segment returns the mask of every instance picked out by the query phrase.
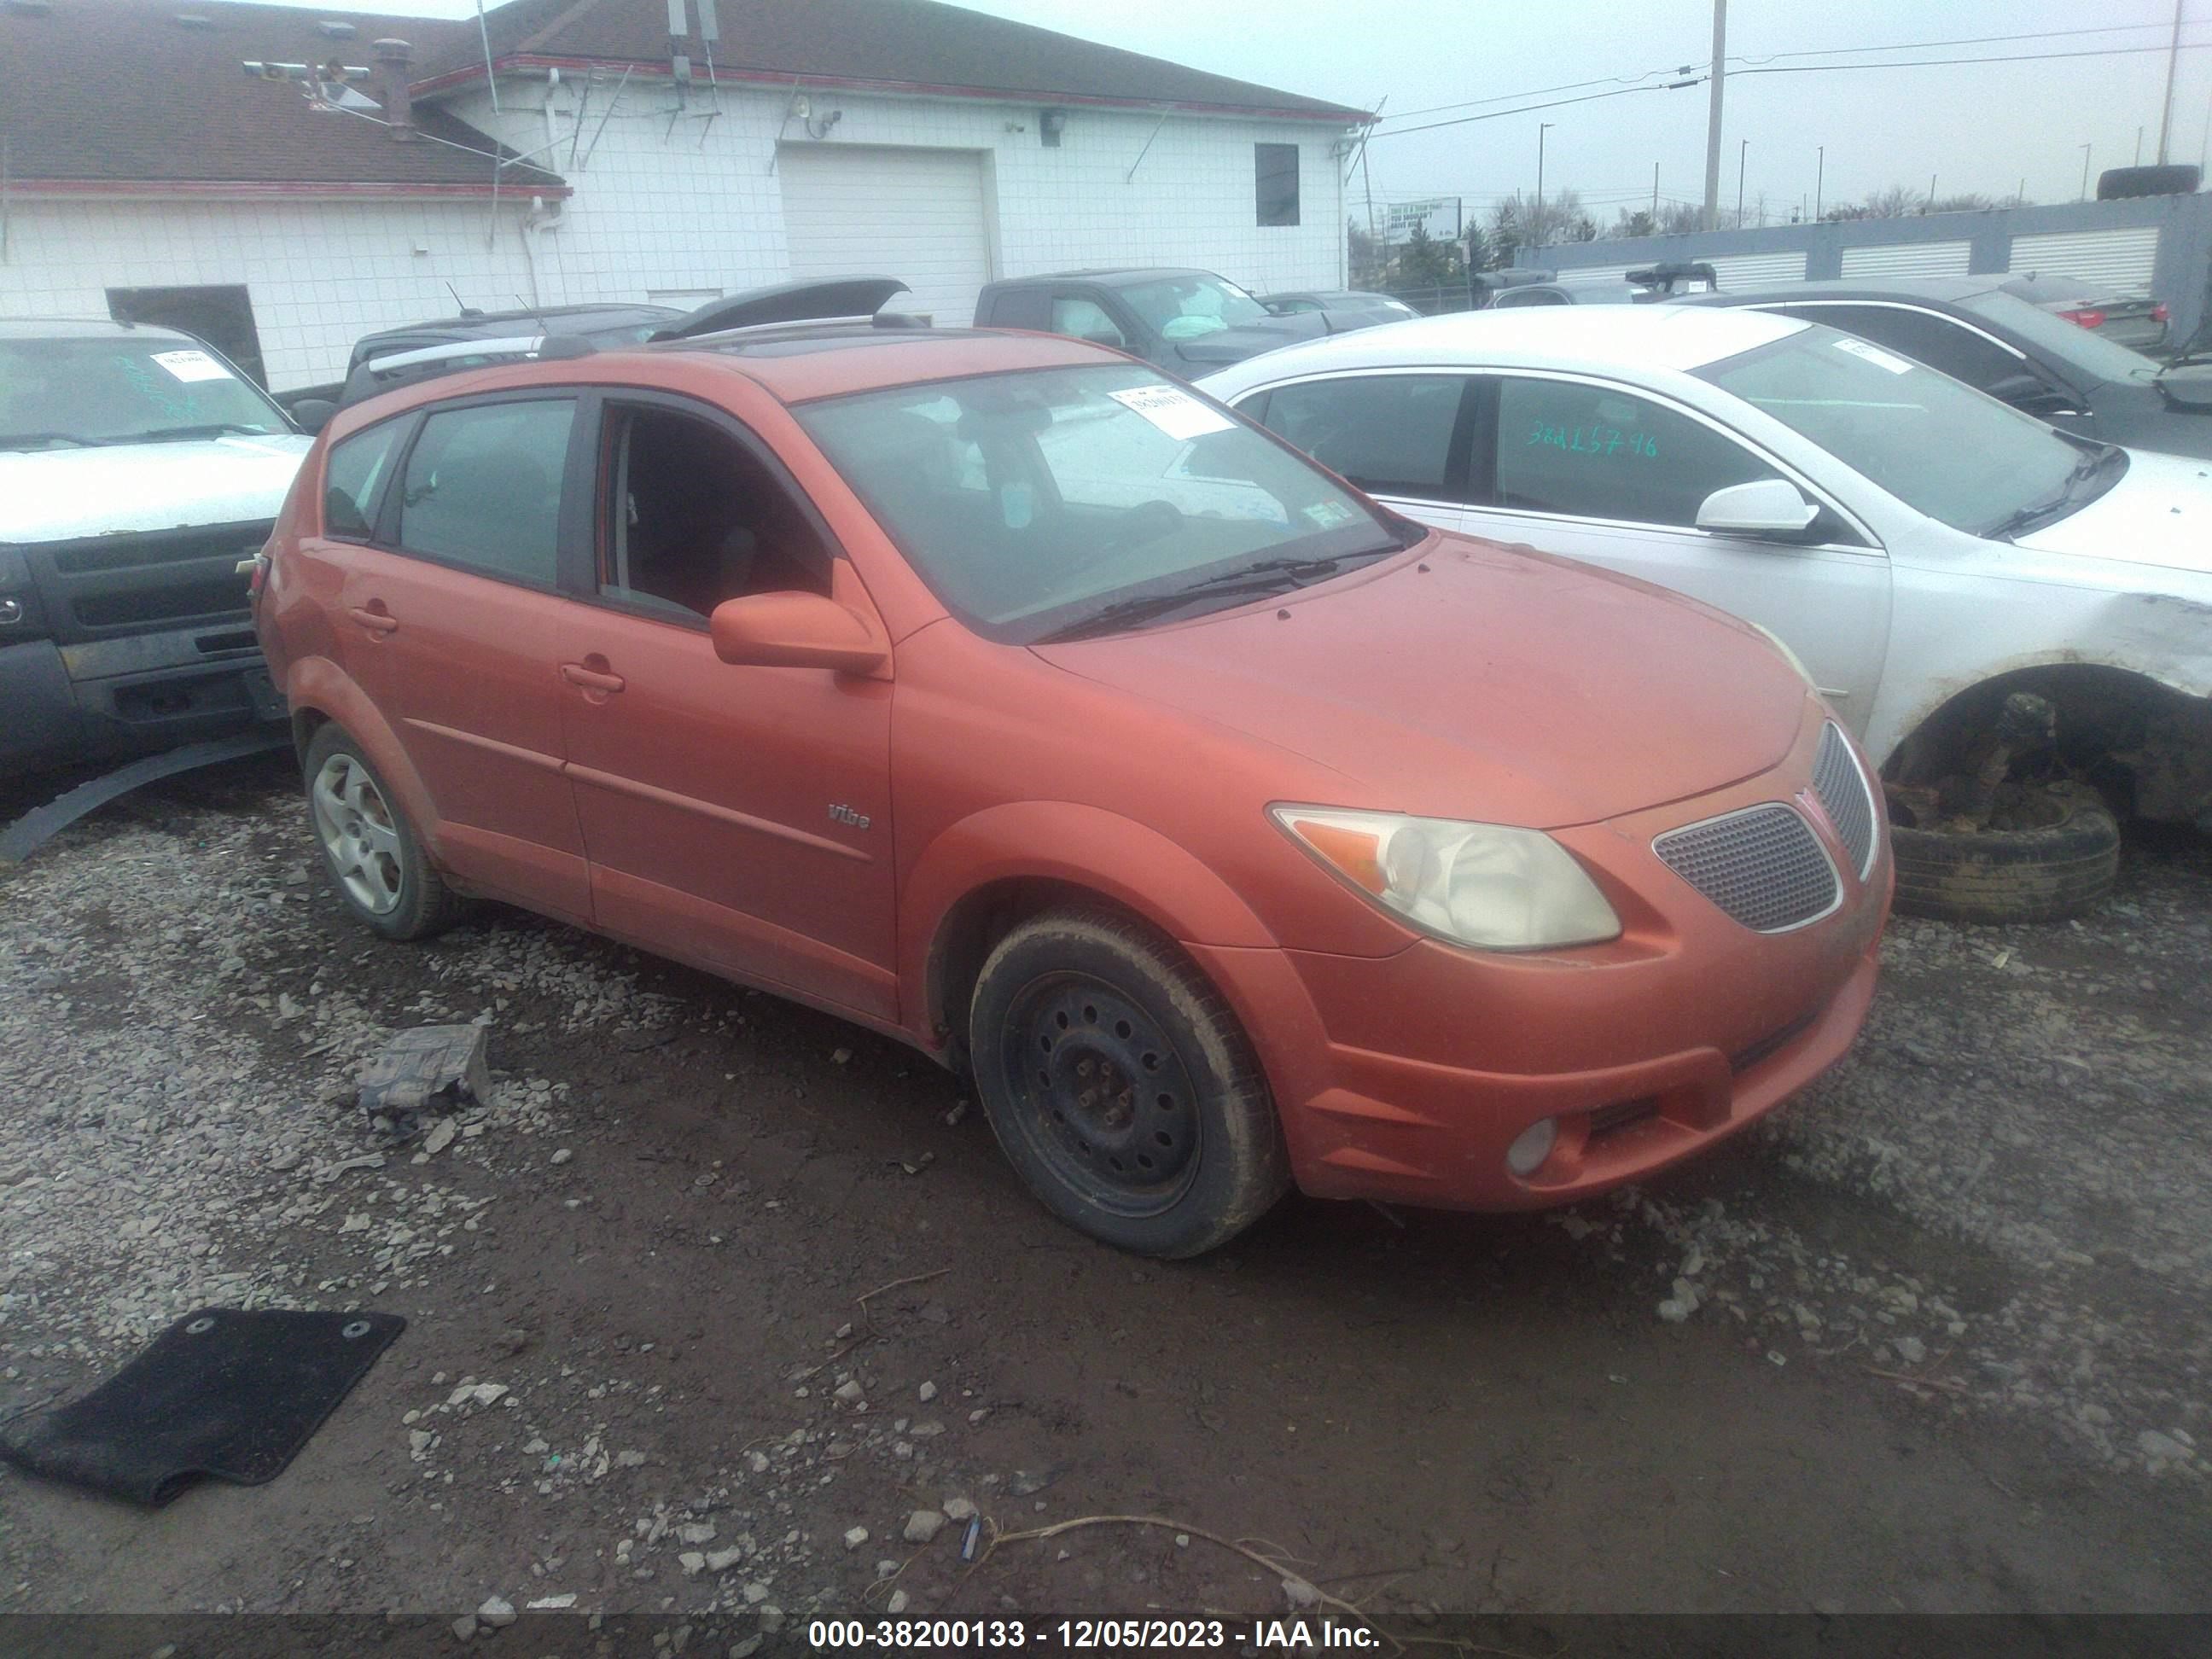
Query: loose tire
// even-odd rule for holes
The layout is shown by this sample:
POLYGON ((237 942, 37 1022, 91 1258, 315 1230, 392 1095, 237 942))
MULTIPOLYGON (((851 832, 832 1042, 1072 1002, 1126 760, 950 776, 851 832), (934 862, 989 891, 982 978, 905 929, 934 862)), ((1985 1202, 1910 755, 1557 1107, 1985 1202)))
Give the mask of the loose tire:
POLYGON ((418 836, 384 780, 350 735, 333 722, 320 726, 308 745, 303 766, 311 823, 323 854, 324 867, 342 903, 357 919, 389 939, 410 940, 428 937, 451 925, 463 906, 426 859, 418 836))
POLYGON ((1289 1187, 1287 1156, 1263 1074, 1228 1005, 1170 943, 1139 924, 1110 913, 1057 911, 1020 923, 996 945, 982 968, 970 1007, 970 1048, 978 1095, 998 1141, 1026 1184, 1048 1208, 1074 1228, 1123 1249, 1157 1257, 1191 1257, 1220 1245, 1261 1216, 1289 1187))
POLYGON ((2081 914, 2105 899, 2116 880, 2121 843, 2118 821, 2093 792, 2077 786, 2059 786, 2034 792, 2049 821, 2031 828, 1956 834, 1892 823, 1896 878, 1895 908, 1904 914, 1946 921, 1990 923, 2057 921, 2081 914))

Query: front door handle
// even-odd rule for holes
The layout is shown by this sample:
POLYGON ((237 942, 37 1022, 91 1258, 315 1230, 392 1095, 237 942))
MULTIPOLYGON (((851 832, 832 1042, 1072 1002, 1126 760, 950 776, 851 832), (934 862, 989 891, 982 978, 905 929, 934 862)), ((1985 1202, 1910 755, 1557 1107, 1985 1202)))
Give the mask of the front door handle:
POLYGON ((398 619, 380 609, 352 607, 348 613, 354 622, 373 634, 382 635, 395 632, 399 625, 398 619))
POLYGON ((623 678, 614 673, 595 670, 582 664, 563 663, 560 669, 562 678, 570 684, 587 690, 610 693, 621 691, 626 684, 623 678))

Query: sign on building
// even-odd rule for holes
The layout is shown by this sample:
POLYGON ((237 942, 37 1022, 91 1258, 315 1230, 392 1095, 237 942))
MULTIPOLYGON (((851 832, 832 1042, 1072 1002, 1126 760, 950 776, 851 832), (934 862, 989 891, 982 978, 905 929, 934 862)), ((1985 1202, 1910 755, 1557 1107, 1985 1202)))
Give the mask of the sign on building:
POLYGON ((1410 240, 1414 225, 1420 225, 1431 240, 1452 242, 1461 237, 1462 228, 1462 199, 1458 198, 1437 198, 1388 204, 1384 240, 1388 246, 1401 246, 1410 240))

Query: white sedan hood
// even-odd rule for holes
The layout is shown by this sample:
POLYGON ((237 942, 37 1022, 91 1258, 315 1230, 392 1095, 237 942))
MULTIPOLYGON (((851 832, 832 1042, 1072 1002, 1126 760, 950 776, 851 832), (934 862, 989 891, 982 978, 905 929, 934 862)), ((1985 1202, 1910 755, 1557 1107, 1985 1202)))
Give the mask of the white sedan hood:
POLYGON ((313 439, 304 435, 279 434, 0 453, 0 544, 24 544, 274 519, 313 439))
POLYGON ((2179 569, 2212 573, 2212 461, 2130 450, 2127 471, 2118 484, 2081 510, 2015 539, 2019 546, 2063 555, 2102 557, 2179 569))

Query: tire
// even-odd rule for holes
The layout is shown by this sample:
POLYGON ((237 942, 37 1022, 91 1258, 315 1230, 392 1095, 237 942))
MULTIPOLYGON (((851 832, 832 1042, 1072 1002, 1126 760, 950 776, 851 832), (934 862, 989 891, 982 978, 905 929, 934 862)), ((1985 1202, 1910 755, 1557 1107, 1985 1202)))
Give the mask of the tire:
POLYGON ((311 827, 321 851, 323 867, 342 903, 356 919, 388 939, 411 940, 430 937, 457 921, 465 907, 425 857, 419 836, 380 775, 350 735, 335 723, 325 723, 308 744, 303 767, 311 827))
POLYGON ((1944 921, 1986 923, 2060 921, 2092 908, 2110 893, 2117 877, 2121 841, 2118 821, 2093 792, 2081 787, 2060 786, 2034 792, 2052 815, 2051 822, 2034 828, 1953 834, 1893 823, 1891 832, 1896 874, 1895 908, 1903 914, 1944 921))
POLYGON ((2142 165, 2105 170, 2098 176, 2097 199, 2100 201, 2192 193, 2200 187, 2200 169, 2193 164, 2172 164, 2165 165, 2142 165))
POLYGON ((1227 1004, 1170 942, 1137 922, 1108 912, 1054 911, 1018 924, 999 942, 982 967, 970 1006, 969 1042, 977 1095, 999 1143, 1032 1194, 1068 1225, 1122 1250, 1162 1258, 1192 1257, 1219 1246, 1260 1218, 1290 1187, 1288 1158, 1262 1071, 1227 1004))

